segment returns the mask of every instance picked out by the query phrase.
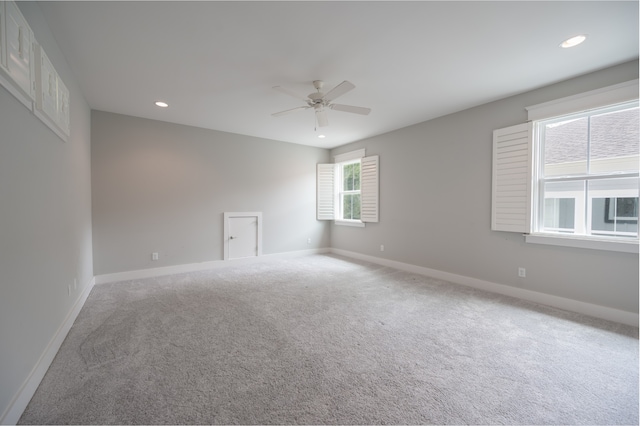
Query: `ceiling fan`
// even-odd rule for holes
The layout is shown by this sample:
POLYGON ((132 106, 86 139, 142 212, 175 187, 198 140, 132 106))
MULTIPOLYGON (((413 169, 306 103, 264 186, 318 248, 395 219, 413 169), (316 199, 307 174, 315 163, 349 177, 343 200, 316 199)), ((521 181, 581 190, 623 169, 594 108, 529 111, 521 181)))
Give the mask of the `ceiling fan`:
POLYGON ((335 110, 365 115, 369 114, 372 109, 368 108, 332 103, 332 101, 356 87, 349 81, 344 81, 332 89, 326 94, 322 92, 324 82, 320 80, 312 81, 316 91, 306 97, 299 95, 281 86, 276 86, 272 88, 291 97, 304 101, 307 105, 271 114, 276 117, 288 114, 295 111, 313 108, 315 110, 315 114, 318 126, 323 127, 329 125, 326 113, 327 108, 335 110))

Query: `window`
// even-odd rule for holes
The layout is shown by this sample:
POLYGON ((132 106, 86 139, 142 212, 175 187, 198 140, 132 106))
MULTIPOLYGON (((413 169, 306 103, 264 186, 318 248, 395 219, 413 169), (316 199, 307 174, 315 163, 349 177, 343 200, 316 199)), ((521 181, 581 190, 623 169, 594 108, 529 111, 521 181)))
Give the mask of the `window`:
POLYGON ((340 182, 340 190, 338 191, 339 207, 338 216, 339 220, 355 220, 359 221, 361 216, 361 185, 360 181, 361 165, 361 160, 359 159, 339 164, 340 182))
POLYGON ((639 142, 640 138, 638 102, 631 102, 558 117, 536 122, 534 130, 537 138, 538 178, 534 184, 534 194, 539 204, 539 214, 534 219, 534 233, 559 233, 579 235, 638 239, 637 208, 638 200, 639 142))
POLYGON ((638 209, 640 145, 638 94, 638 80, 609 87, 527 108, 530 122, 494 131, 493 152, 492 230, 524 233, 528 242, 633 252, 638 253, 638 209))
POLYGON ((363 226, 365 222, 378 222, 378 168, 379 160, 378 156, 365 157, 365 150, 359 150, 335 156, 333 164, 317 164, 317 220, 335 220, 335 223, 340 225, 363 226))

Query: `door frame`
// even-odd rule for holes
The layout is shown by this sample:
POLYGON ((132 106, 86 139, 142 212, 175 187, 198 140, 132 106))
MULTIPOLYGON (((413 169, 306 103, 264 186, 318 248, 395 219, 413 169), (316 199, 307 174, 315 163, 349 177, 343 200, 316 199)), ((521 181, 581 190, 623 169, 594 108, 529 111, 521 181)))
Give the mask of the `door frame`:
POLYGON ((224 256, 223 260, 229 260, 229 244, 230 240, 229 229, 229 222, 231 218, 242 217, 257 217, 257 256, 262 256, 262 212, 224 212, 224 233, 223 238, 224 256))

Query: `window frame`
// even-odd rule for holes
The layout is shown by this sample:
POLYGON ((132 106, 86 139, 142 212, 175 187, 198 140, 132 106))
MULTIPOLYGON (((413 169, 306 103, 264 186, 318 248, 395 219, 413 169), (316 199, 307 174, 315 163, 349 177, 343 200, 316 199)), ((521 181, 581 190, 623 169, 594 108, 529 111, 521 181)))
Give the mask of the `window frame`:
MULTIPOLYGON (((351 159, 340 162, 336 162, 337 173, 336 186, 336 198, 335 204, 337 207, 336 212, 335 223, 340 225, 355 226, 365 226, 361 219, 344 219, 344 195, 359 195, 362 197, 361 193, 362 189, 362 157, 359 158, 351 159), (353 164, 360 164, 359 173, 359 190, 344 190, 344 171, 345 167, 353 164)), ((362 209, 360 208, 359 218, 361 217, 362 209)))
MULTIPOLYGON (((623 236, 625 233, 615 231, 609 232, 593 229, 592 222, 593 200, 600 197, 595 197, 588 188, 590 183, 606 179, 639 178, 639 171, 590 172, 591 161, 588 148, 585 160, 586 172, 556 176, 544 176, 545 161, 544 132, 544 126, 556 122, 587 118, 589 124, 591 117, 599 114, 619 112, 627 109, 639 107, 638 99, 609 105, 605 105, 545 119, 535 120, 533 124, 533 135, 534 153, 533 157, 534 169, 532 188, 533 203, 531 235, 558 238, 576 238, 584 240, 605 240, 615 243, 631 243, 637 245, 639 241, 638 236, 634 237, 623 236), (585 189, 576 194, 575 201, 574 228, 578 233, 566 233, 550 229, 544 225, 545 201, 551 198, 546 198, 545 187, 547 183, 570 183, 572 182, 584 182, 585 189)), ((624 198, 624 194, 615 194, 611 197, 618 198, 624 198)), ((531 242, 530 238, 526 240, 531 242)))
POLYGON ((334 206, 336 207, 334 213, 334 224, 339 225, 357 227, 365 227, 365 222, 362 221, 362 210, 360 214, 361 219, 355 220, 348 220, 342 219, 343 207, 341 197, 343 177, 343 165, 360 162, 361 166, 360 171, 360 194, 362 190, 362 159, 366 154, 366 149, 359 149, 334 156, 334 172, 336 177, 334 191, 334 206))

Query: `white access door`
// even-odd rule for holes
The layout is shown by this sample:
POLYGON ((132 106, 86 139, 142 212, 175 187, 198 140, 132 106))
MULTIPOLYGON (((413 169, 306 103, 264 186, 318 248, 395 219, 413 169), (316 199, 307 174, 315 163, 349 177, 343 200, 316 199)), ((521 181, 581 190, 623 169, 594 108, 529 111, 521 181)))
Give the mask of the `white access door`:
POLYGON ((224 255, 224 260, 260 256, 261 254, 261 212, 249 212, 245 213, 225 213, 225 229, 224 242, 225 246, 224 255))

